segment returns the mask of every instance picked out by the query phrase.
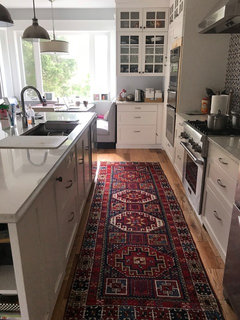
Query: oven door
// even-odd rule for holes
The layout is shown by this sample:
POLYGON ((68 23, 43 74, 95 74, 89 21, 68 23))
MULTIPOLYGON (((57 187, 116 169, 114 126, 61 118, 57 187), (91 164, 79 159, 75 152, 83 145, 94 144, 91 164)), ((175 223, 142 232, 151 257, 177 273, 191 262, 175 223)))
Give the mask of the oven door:
POLYGON ((184 156, 184 160, 183 181, 183 185, 188 198, 192 206, 196 213, 200 215, 201 213, 204 182, 206 164, 205 160, 197 158, 188 147, 187 143, 181 141, 180 145, 181 144, 185 151, 184 156))
POLYGON ((171 145, 174 146, 175 127, 176 117, 176 109, 170 105, 167 105, 167 109, 166 126, 166 136, 171 145))

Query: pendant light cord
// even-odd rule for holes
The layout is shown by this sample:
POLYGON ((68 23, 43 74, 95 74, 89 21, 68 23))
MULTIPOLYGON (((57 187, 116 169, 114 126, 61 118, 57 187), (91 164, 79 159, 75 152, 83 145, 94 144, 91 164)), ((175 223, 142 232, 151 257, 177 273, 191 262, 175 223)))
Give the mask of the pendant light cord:
POLYGON ((34 19, 36 19, 36 15, 35 4, 35 0, 33 0, 33 9, 34 15, 34 19))
POLYGON ((53 35, 53 40, 55 40, 56 39, 55 34, 54 18, 54 15, 53 2, 55 0, 49 0, 51 3, 51 7, 52 21, 53 35))

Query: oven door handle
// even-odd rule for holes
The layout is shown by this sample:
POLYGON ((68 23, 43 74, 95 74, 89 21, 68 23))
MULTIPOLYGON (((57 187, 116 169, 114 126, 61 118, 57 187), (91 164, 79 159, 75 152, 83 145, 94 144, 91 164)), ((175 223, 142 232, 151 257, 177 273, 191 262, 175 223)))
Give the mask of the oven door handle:
POLYGON ((203 165, 204 163, 204 161, 199 159, 196 157, 195 156, 191 151, 192 150, 189 150, 186 143, 184 142, 180 142, 181 146, 186 150, 189 155, 196 164, 203 165))

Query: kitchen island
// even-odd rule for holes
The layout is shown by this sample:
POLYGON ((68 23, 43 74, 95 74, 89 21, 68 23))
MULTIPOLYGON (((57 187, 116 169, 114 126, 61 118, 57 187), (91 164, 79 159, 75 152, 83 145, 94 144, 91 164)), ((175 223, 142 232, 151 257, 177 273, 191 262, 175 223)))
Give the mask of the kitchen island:
MULTIPOLYGON (((57 149, 0 149, 0 178, 1 182, 0 221, 1 230, 5 227, 9 234, 4 241, 9 243, 9 252, 7 256, 12 262, 5 262, 0 260, 0 295, 18 295, 21 315, 21 319, 28 320, 45 320, 50 319, 61 285, 77 228, 81 218, 81 214, 94 177, 92 166, 95 165, 93 155, 95 142, 96 118, 95 113, 45 113, 42 122, 49 121, 78 121, 78 126, 67 136, 67 140, 57 149)), ((18 127, 13 131, 16 135, 24 133, 19 122, 18 127)), ((2 137, 12 134, 9 129, 0 133, 2 137)))

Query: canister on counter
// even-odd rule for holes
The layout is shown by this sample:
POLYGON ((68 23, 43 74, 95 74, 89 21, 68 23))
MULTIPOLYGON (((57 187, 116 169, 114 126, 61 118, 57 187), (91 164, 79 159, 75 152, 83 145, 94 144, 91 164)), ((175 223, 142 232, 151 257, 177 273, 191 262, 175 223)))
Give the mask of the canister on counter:
POLYGON ((201 113, 204 114, 208 114, 209 110, 209 99, 208 97, 204 97, 202 100, 201 105, 201 113))

